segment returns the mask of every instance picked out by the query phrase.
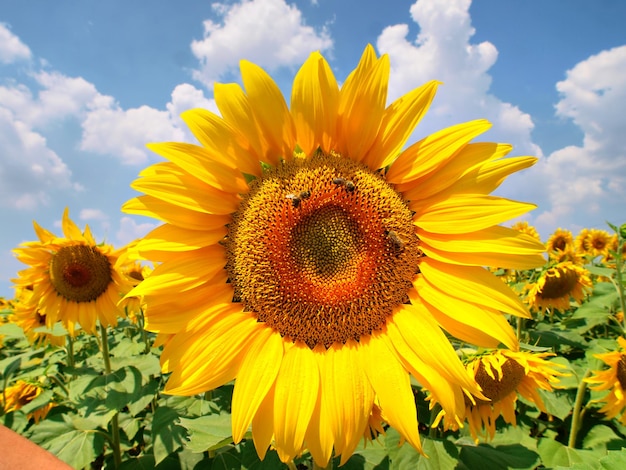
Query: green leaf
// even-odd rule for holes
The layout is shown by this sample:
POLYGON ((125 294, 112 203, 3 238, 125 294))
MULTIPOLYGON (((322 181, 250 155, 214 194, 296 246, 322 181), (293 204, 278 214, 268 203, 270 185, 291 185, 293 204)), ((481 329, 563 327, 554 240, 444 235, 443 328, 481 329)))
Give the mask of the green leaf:
POLYGON ((389 456, 389 468, 426 470, 455 469, 458 463, 458 450, 451 442, 424 438, 422 442, 423 451, 428 457, 423 456, 409 444, 404 444, 400 446, 400 436, 395 429, 389 428, 385 437, 385 447, 389 456))
POLYGON ((605 425, 600 424, 593 427, 585 436, 583 443, 583 448, 596 448, 600 447, 603 449, 605 449, 608 442, 619 439, 621 438, 609 427, 605 425))
POLYGON ((588 265, 584 267, 592 274, 599 276, 609 277, 610 278, 614 272, 614 270, 609 268, 602 267, 593 265, 588 265))
MULTIPOLYGON (((359 446, 341 469, 344 470, 385 470, 389 469, 389 461, 387 457, 387 452, 383 443, 382 444, 378 439, 364 446, 360 445, 359 446)), ((337 460, 337 465, 338 467, 339 460, 337 460)), ((381 436, 380 439, 385 436, 381 436)))
POLYGON ((215 450, 225 446, 232 442, 232 436, 231 415, 225 413, 221 414, 213 414, 193 419, 180 418, 180 424, 188 430, 189 440, 184 446, 194 452, 203 452, 206 450, 215 450))
POLYGON ((476 446, 462 446, 459 459, 470 469, 478 468, 495 469, 501 468, 530 469, 534 469, 539 460, 539 455, 520 444, 512 444, 492 446, 487 444, 480 444, 476 446))
POLYGON ((70 465, 75 468, 81 468, 88 467, 97 457, 103 453, 104 447, 104 438, 101 434, 88 430, 80 430, 75 428, 67 415, 60 415, 52 419, 47 419, 32 427, 29 437, 32 441, 39 445, 70 465))
POLYGON ((167 457, 171 453, 181 448, 186 439, 187 434, 185 429, 178 424, 179 416, 176 410, 165 406, 161 406, 156 409, 153 420, 152 427, 152 436, 155 460, 157 464, 167 457))
POLYGON ((556 466, 570 467, 574 464, 578 463, 589 464, 593 465, 598 459, 598 453, 590 451, 574 449, 566 446, 554 440, 553 439, 539 439, 538 447, 538 451, 541 457, 543 464, 547 467, 558 467, 556 466))
POLYGON ((621 451, 609 451, 607 456, 600 459, 600 465, 603 470, 623 470, 626 466, 626 450, 622 449, 621 451))
POLYGON ((539 389, 538 392, 544 402, 548 414, 563 420, 569 415, 573 408, 573 405, 567 392, 560 392, 558 389, 551 392, 539 389))

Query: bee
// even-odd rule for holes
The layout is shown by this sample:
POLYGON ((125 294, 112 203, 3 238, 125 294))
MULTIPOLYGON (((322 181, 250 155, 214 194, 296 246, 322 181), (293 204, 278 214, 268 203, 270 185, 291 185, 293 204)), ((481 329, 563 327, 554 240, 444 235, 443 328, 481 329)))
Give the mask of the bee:
POLYGON ((399 253, 403 252, 406 244, 404 240, 398 235, 398 233, 393 230, 388 230, 390 231, 386 231, 386 235, 390 242, 392 248, 395 253, 399 253))
POLYGON ((302 190, 299 195, 300 199, 305 200, 303 199, 308 199, 311 195, 311 194, 310 190, 302 190))
POLYGON ((301 197, 295 194, 290 194, 286 195, 286 198, 291 200, 292 204, 292 205, 294 208, 298 208, 300 205, 301 201, 301 197))
POLYGON ((347 191, 352 193, 355 189, 355 184, 351 181, 344 178, 338 177, 333 179, 333 183, 339 186, 344 186, 347 191))

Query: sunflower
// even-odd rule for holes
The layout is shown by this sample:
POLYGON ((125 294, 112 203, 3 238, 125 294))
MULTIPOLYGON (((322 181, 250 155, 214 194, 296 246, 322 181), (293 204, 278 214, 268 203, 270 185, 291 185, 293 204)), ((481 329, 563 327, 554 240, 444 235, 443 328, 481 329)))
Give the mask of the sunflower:
POLYGON ((609 420, 618 416, 622 425, 626 425, 626 413, 623 412, 626 406, 626 339, 619 337, 617 339, 620 350, 607 353, 594 355, 597 358, 602 360, 605 364, 609 366, 609 369, 601 371, 594 371, 594 375, 585 379, 586 383, 593 384, 588 388, 598 391, 609 391, 603 398, 592 400, 592 402, 606 403, 599 411, 605 414, 609 420))
POLYGON ((70 218, 66 207, 63 216, 62 225, 65 238, 57 237, 34 222, 34 229, 40 241, 28 242, 14 250, 18 259, 30 267, 18 273, 20 277, 13 280, 17 289, 32 288, 32 294, 29 300, 23 304, 24 309, 31 309, 30 316, 38 315, 45 316, 45 324, 49 329, 59 320, 73 337, 76 333, 77 324, 88 333, 94 333, 97 319, 104 326, 117 325, 117 315, 123 315, 123 311, 117 305, 119 299, 133 287, 119 272, 117 264, 119 255, 109 244, 96 244, 88 225, 83 233, 70 218))
POLYGON ((251 423, 254 442, 261 459, 272 441, 282 461, 288 461, 308 449, 316 463, 324 467, 334 452, 345 463, 367 430, 374 404, 403 438, 420 451, 416 406, 408 374, 429 388, 449 414, 463 414, 463 391, 480 394, 442 330, 476 344, 518 346, 515 336, 502 312, 523 316, 530 315, 514 293, 483 267, 496 264, 523 270, 543 264, 543 244, 498 223, 526 212, 535 206, 488 195, 510 174, 535 163, 532 157, 503 158, 511 149, 510 145, 469 142, 491 126, 487 121, 477 120, 445 129, 401 150, 433 99, 438 82, 429 82, 386 106, 390 61, 367 46, 357 67, 339 88, 327 62, 319 53, 312 53, 295 77, 289 108, 273 80, 258 66, 242 60, 241 70, 245 91, 237 84, 215 84, 214 97, 222 117, 198 108, 181 115, 202 146, 180 143, 150 144, 150 148, 168 160, 146 168, 131 186, 144 194, 124 204, 124 211, 154 217, 165 222, 137 244, 139 254, 157 265, 151 275, 127 295, 145 297, 147 328, 160 334, 162 371, 172 373, 165 388, 168 394, 195 395, 236 379, 232 404, 233 441, 240 442, 251 423))
POLYGON ((600 256, 607 257, 609 253, 609 249, 611 245, 611 236, 606 230, 592 229, 582 229, 579 233, 575 241, 576 250, 583 255, 593 258, 600 256))
POLYGON ((574 240, 571 231, 561 228, 557 228, 554 232, 550 237, 546 243, 546 250, 551 258, 553 258, 561 256, 561 253, 568 252, 574 248, 574 240))
POLYGON ((39 345, 48 344, 55 346, 63 346, 66 341, 65 337, 61 335, 54 335, 48 332, 42 330, 46 328, 46 316, 37 309, 28 306, 32 301, 32 285, 25 288, 19 288, 16 293, 16 301, 12 322, 20 327, 31 344, 39 345))
POLYGON ((570 309, 570 297, 580 304, 593 286, 589 276, 589 272, 584 268, 569 261, 564 261, 550 267, 544 271, 536 282, 525 286, 528 292, 527 301, 531 308, 540 311, 547 308, 553 308, 563 311, 570 309))
MULTIPOLYGON (((475 378, 487 400, 477 397, 465 398, 466 415, 470 433, 474 440, 478 441, 480 436, 492 439, 495 435, 497 419, 501 416, 509 424, 516 425, 515 407, 519 394, 532 403, 542 412, 548 413, 538 389, 552 391, 554 384, 559 382, 558 376, 568 375, 557 370, 565 366, 547 361, 546 357, 554 356, 554 353, 535 353, 524 351, 517 352, 500 349, 472 358, 467 364, 467 369, 475 378)), ((459 426, 452 421, 446 420, 445 411, 441 411, 434 425, 444 418, 444 427, 457 430, 459 426)))
POLYGON ((516 230, 522 233, 524 233, 530 236, 537 241, 541 241, 541 238, 535 227, 531 225, 526 221, 520 221, 512 225, 512 229, 516 230))
MULTIPOLYGON (((134 288, 147 277, 152 273, 152 267, 146 264, 137 259, 136 247, 137 241, 134 241, 127 246, 120 258, 119 264, 121 273, 125 276, 134 288)), ((145 306, 141 297, 126 297, 118 304, 124 307, 126 313, 129 319, 134 323, 138 323, 138 317, 142 316, 145 306)))
MULTIPOLYGON (((4 389, 1 396, 3 408, 5 413, 18 410, 31 402, 41 394, 44 390, 40 384, 28 382, 19 379, 16 383, 4 389)), ((29 419, 33 418, 36 423, 43 419, 55 404, 51 402, 38 408, 27 415, 29 419)))

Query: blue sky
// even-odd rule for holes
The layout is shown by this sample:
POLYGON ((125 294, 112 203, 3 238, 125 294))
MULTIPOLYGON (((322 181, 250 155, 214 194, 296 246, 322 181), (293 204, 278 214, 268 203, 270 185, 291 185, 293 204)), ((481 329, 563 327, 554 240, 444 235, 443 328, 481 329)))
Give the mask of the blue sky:
POLYGON ((513 143, 515 155, 538 155, 540 160, 536 167, 509 178, 497 193, 503 196, 536 203, 539 207, 525 218, 537 227, 544 238, 559 226, 577 232, 583 227, 606 228, 605 222, 626 223, 626 60, 626 2, 615 0, 526 0, 425 0, 411 1, 313 0, 180 1, 95 1, 4 0, 0 18, 0 218, 3 222, 0 238, 0 296, 13 297, 10 280, 22 266, 10 251, 22 242, 34 239, 32 220, 57 233, 64 207, 81 227, 88 223, 98 238, 120 247, 156 226, 155 221, 121 214, 120 205, 135 194, 129 186, 142 168, 159 159, 143 147, 148 141, 193 140, 177 115, 193 106, 214 109, 211 83, 238 81, 238 59, 255 61, 271 73, 288 97, 294 73, 312 50, 322 50, 340 82, 345 79, 368 42, 391 57, 390 100, 432 79, 444 81, 430 111, 413 135, 412 141, 448 125, 484 117, 494 124, 483 140, 513 143))

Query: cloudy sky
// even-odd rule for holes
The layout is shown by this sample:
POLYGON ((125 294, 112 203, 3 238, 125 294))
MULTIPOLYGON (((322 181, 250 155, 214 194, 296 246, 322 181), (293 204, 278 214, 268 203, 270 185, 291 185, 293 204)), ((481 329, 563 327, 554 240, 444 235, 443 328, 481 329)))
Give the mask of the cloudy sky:
POLYGON ((340 83, 354 67, 366 43, 372 43, 379 53, 388 53, 391 62, 390 101, 433 78, 444 82, 431 109, 412 137, 412 142, 443 127, 477 118, 488 118, 494 126, 482 139, 514 144, 514 155, 539 155, 538 165, 508 179, 498 193, 503 196, 536 203, 539 207, 526 217, 546 237, 559 226, 576 232, 583 227, 607 228, 605 222, 626 223, 626 28, 626 2, 618 0, 417 0, 244 0, 213 3, 209 0, 97 1, 4 0, 0 16, 0 221, 0 296, 13 297, 10 280, 22 266, 11 254, 11 248, 35 238, 32 221, 60 234, 59 222, 65 206, 79 226, 88 223, 98 238, 119 247, 147 232, 156 222, 121 214, 120 205, 135 194, 128 186, 142 168, 159 159, 145 148, 145 142, 192 139, 178 116, 184 110, 198 106, 214 110, 212 83, 239 81, 238 60, 249 59, 270 72, 288 97, 294 73, 312 50, 322 50, 340 83))

